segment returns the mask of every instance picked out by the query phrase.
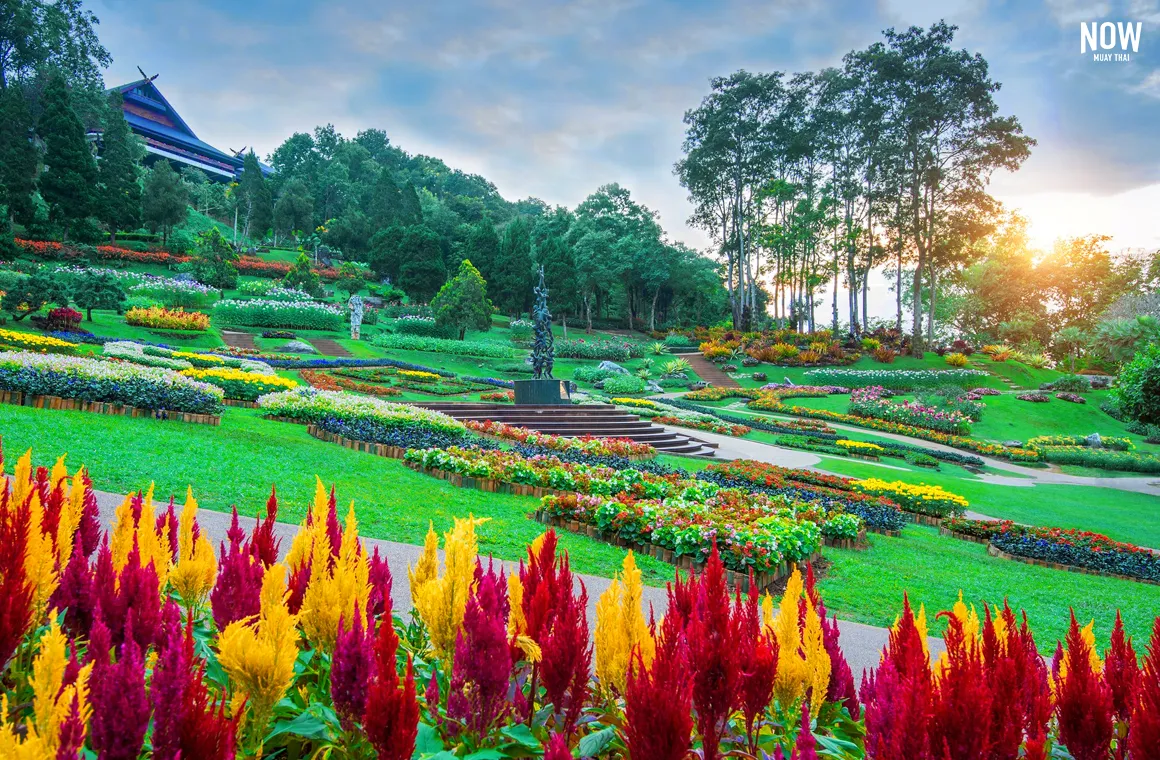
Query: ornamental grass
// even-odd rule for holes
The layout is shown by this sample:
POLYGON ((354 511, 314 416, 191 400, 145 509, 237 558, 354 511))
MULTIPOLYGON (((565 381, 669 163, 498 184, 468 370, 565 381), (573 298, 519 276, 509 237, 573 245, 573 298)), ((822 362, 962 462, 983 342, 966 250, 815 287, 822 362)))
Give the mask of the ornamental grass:
POLYGON ((523 757, 673 760, 772 757, 902 760, 954 758, 1154 758, 1160 737, 1160 618, 1142 657, 1116 617, 1107 651, 1095 649, 1095 624, 1075 620, 1046 663, 1025 619, 1009 608, 956 602, 946 613, 945 652, 932 663, 923 608, 916 613, 905 596, 879 665, 858 683, 842 651, 839 629, 809 572, 791 575, 781 598, 728 592, 723 565, 714 550, 700 574, 679 575, 669 586, 667 610, 644 610, 640 574, 629 552, 621 574, 599 598, 590 622, 587 591, 549 530, 510 574, 479 555, 473 518, 458 519, 445 537, 441 570, 435 534, 409 574, 417 611, 408 621, 393 614, 391 567, 361 542, 352 509, 340 521, 336 495, 320 484, 283 564, 274 530, 280 504, 272 491, 264 516, 245 530, 237 516, 214 559, 191 491, 182 507, 141 492, 126 497, 110 530, 102 535, 92 483, 84 468, 69 473, 62 458, 51 468, 33 468, 29 451, 0 486, 0 590, 6 603, 0 619, 0 756, 7 758, 189 758, 227 760, 240 757, 481 758, 523 757))

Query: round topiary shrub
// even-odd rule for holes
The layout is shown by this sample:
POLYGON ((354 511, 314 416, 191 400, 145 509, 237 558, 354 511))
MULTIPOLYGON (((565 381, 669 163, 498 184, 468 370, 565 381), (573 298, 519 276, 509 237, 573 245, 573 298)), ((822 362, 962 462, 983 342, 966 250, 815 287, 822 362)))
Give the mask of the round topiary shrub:
POLYGON ((1148 424, 1160 424, 1160 344, 1153 343, 1141 350, 1122 370, 1112 394, 1120 411, 1126 416, 1148 424))

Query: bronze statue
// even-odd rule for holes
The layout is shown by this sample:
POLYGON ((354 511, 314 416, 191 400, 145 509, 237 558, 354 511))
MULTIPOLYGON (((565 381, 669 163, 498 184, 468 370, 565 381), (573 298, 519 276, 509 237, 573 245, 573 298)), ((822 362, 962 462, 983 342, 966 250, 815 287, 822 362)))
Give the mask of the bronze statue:
POLYGON ((545 283, 543 265, 539 269, 539 284, 535 287, 534 292, 536 297, 533 309, 534 335, 532 358, 535 379, 553 379, 552 371, 554 362, 554 339, 551 328, 551 317, 547 303, 548 289, 545 283))

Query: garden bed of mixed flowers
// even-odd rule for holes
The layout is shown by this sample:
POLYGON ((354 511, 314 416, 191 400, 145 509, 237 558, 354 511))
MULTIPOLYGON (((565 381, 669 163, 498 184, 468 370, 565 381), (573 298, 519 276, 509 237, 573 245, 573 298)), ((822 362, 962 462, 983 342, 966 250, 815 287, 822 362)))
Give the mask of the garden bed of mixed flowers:
POLYGON ((966 389, 989 377, 988 373, 980 370, 960 369, 932 370, 866 370, 844 369, 819 369, 807 371, 806 375, 813 385, 833 385, 854 388, 879 387, 895 391, 910 391, 936 388, 949 385, 956 385, 966 389))
POLYGON ((407 573, 415 612, 409 625, 392 613, 391 577, 402 573, 362 545, 353 508, 343 521, 322 483, 283 563, 279 563, 276 497, 248 534, 236 520, 218 556, 199 522, 194 493, 167 509, 142 492, 127 497, 104 541, 89 473, 34 469, 27 454, 0 488, 0 532, 6 548, 0 570, 6 605, 0 624, 0 661, 7 663, 0 699, 0 756, 16 758, 142 757, 230 760, 240 757, 439 759, 515 757, 680 760, 695 750, 704 760, 734 757, 927 758, 956 736, 999 758, 1063 756, 1149 758, 1160 743, 1160 618, 1142 662, 1116 618, 1104 657, 1074 619, 1051 664, 1044 663, 1027 622, 1005 605, 982 618, 961 602, 948 611, 944 664, 930 668, 925 619, 904 600, 880 662, 859 687, 811 573, 790 575, 782 598, 730 594, 718 552, 711 552, 703 572, 669 584, 669 612, 651 625, 642 604, 643 583, 631 552, 589 619, 587 594, 550 530, 528 550, 525 562, 509 576, 478 554, 477 519, 457 519, 442 540, 431 530, 418 562, 407 573))
POLYGON ((1160 556, 1149 549, 1111 539, 1103 535, 1081 530, 1019 525, 1011 521, 993 521, 958 518, 944 521, 942 527, 950 534, 984 540, 997 549, 1007 554, 1073 568, 1080 568, 1100 573, 1160 583, 1160 556))
POLYGON ((649 444, 636 442, 627 438, 600 438, 588 436, 576 437, 569 437, 547 434, 524 428, 490 420, 480 421, 468 420, 463 423, 472 432, 502 440, 527 444, 554 451, 578 451, 595 456, 615 456, 630 459, 653 459, 656 455, 656 449, 649 444))
POLYGON ((1040 436, 1029 439, 1026 444, 1027 448, 1037 451, 1041 460, 1053 464, 1081 466, 1105 470, 1153 473, 1160 473, 1160 458, 1145 452, 1137 452, 1131 439, 1124 437, 1100 437, 1098 446, 1092 441, 1080 436, 1040 436))
POLYGON ((485 402, 508 403, 514 403, 514 390, 507 390, 503 391, 492 392, 481 394, 480 400, 485 402))
POLYGON ((735 437, 742 437, 750 433, 752 429, 748 425, 738 424, 730 424, 714 420, 687 419, 687 417, 667 414, 662 414, 651 418, 654 423, 661 425, 675 426, 735 437))
POLYGON ((0 350, 21 350, 45 353, 64 354, 72 354, 77 347, 77 343, 46 335, 16 331, 4 329, 0 329, 0 350))
POLYGON ((390 349, 424 351, 455 355, 475 356, 489 358, 512 359, 525 357, 527 352, 508 345, 492 341, 474 340, 460 340, 381 332, 371 338, 371 343, 380 347, 390 349))
POLYGON ((368 383, 355 380, 335 372, 323 372, 303 369, 298 374, 311 386, 319 390, 340 391, 346 390, 381 397, 397 396, 403 394, 401 389, 378 383, 368 383))
POLYGON ((362 423, 386 430, 410 429, 437 432, 453 439, 460 439, 469 434, 463 424, 446 415, 416 406, 388 402, 356 394, 300 387, 292 390, 269 394, 259 397, 258 404, 268 416, 297 422, 324 425, 331 421, 350 423, 362 423))
POLYGON ((649 418, 656 424, 688 428, 727 436, 740 437, 748 434, 752 429, 749 425, 726 422, 712 415, 696 411, 688 411, 678 406, 668 404, 669 400, 639 399, 623 397, 615 397, 609 400, 615 405, 624 407, 641 417, 649 418))
POLYGON ((162 367, 171 369, 182 370, 193 368, 219 368, 228 367, 255 373, 274 375, 274 369, 262 361, 220 355, 216 352, 186 351, 129 341, 111 341, 104 343, 102 350, 104 356, 111 359, 130 362, 144 366, 162 367))
POLYGON ((259 396, 298 387, 298 383, 292 379, 273 374, 267 374, 245 371, 231 367, 202 369, 194 368, 181 371, 182 375, 220 387, 223 391, 226 399, 248 401, 256 401, 259 396))
POLYGON ((730 488, 743 488, 750 491, 809 503, 822 510, 835 513, 847 513, 858 516, 869 529, 882 532, 898 532, 908 523, 898 504, 888 498, 861 492, 854 488, 852 479, 812 471, 789 468, 748 460, 736 460, 731 462, 713 463, 696 474, 696 478, 730 488))
POLYGON ((888 482, 877 478, 860 479, 850 483, 854 488, 864 493, 885 497, 898 504, 906 511, 922 515, 939 518, 961 516, 970 503, 961 496, 945 490, 938 486, 923 484, 911 484, 899 481, 888 482))
POLYGON ((131 308, 125 314, 125 322, 129 325, 164 330, 203 332, 209 329, 210 321, 208 316, 201 312, 179 309, 169 309, 157 306, 148 308, 131 308))
POLYGON ((965 435, 970 432, 971 417, 957 411, 940 409, 912 401, 894 402, 889 400, 889 392, 880 386, 853 389, 847 413, 859 417, 865 417, 893 422, 955 435, 965 435))

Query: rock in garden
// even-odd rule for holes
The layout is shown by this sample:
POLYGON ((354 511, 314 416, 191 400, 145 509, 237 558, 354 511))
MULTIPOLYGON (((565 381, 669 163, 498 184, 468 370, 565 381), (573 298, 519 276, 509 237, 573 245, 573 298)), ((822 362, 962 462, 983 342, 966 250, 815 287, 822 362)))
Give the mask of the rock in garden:
POLYGON ((1087 447, 1096 449, 1103 448, 1102 441, 1100 434, 1097 432, 1085 437, 1085 444, 1087 447))
POLYGON ((651 393, 662 393, 663 389, 656 381, 648 380, 646 386, 647 391, 651 393))
POLYGON ((611 372, 615 374, 629 374, 628 370, 621 366, 613 362, 605 360, 598 365, 598 370, 611 372))
POLYGON ((294 340, 283 345, 282 350, 289 353, 316 353, 316 349, 311 345, 302 341, 294 340))

